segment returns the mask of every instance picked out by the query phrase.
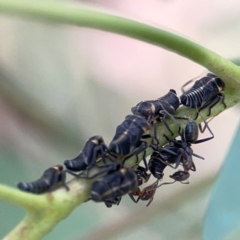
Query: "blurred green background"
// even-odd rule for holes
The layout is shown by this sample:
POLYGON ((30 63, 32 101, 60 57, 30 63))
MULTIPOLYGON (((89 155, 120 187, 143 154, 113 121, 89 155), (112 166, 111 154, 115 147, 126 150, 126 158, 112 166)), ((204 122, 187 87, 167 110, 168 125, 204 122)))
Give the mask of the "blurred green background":
MULTIPOLYGON (((125 37, 100 31, 28 20, 0 15, 0 176, 0 182, 15 187, 18 181, 31 181, 38 178, 46 168, 76 156, 82 148, 85 141, 93 135, 103 135, 107 145, 115 133, 115 129, 130 112, 131 107, 142 100, 155 99, 165 94, 172 87, 180 94, 180 87, 188 80, 195 77, 204 71, 201 67, 190 61, 158 47, 125 37)), ((240 203, 237 183, 238 165, 239 155, 237 146, 240 136, 239 132, 232 145, 232 140, 237 130, 239 115, 239 109, 235 108, 225 112, 212 121, 210 126, 216 136, 213 141, 193 146, 194 152, 205 157, 205 162, 195 158, 197 172, 191 174, 190 185, 175 184, 159 189, 152 204, 147 209, 144 201, 136 205, 126 196, 119 205, 107 210, 104 204, 87 203, 82 205, 56 227, 45 239, 71 240, 78 239, 143 239, 148 237, 152 239, 239 239, 239 211, 236 202, 240 203), (213 180, 227 153, 228 165, 224 165, 215 186, 212 191, 213 180), (220 203, 215 201, 223 198, 221 193, 227 197, 220 203), (234 191, 234 195, 226 193, 226 189, 234 191), (220 211, 230 204, 233 208, 220 211), (235 199, 234 204, 229 200, 235 199)), ((236 58, 240 56, 239 46, 240 28, 239 20, 240 2, 236 0, 230 2, 208 1, 175 0, 113 1, 82 1, 102 10, 102 8, 182 34, 227 58, 236 58)), ((25 215, 23 210, 1 201, 0 206, 0 238, 7 234, 20 220, 25 215)), ((167 180, 172 171, 168 170, 165 175, 167 180)))

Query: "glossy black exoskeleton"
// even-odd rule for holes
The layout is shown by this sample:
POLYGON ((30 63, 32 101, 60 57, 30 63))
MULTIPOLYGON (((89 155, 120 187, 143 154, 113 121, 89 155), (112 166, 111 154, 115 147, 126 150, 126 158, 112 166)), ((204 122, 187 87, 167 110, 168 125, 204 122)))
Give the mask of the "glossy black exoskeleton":
POLYGON ((192 80, 188 82, 182 87, 183 94, 180 96, 181 104, 191 108, 198 108, 198 111, 196 116, 195 118, 196 120, 198 116, 198 112, 199 112, 206 108, 210 109, 209 110, 208 117, 211 113, 211 110, 217 103, 221 101, 225 109, 227 107, 224 101, 224 94, 221 92, 225 90, 225 84, 222 79, 221 79, 214 74, 208 72, 207 76, 200 79, 196 81, 192 87, 189 90, 185 91, 183 89, 187 84, 189 84, 192 80))
MULTIPOLYGON (((138 155, 139 153, 143 151, 145 152, 145 150, 148 146, 146 142, 143 140, 146 138, 150 138, 152 137, 148 134, 143 135, 146 131, 150 129, 150 123, 144 118, 140 116, 134 115, 128 115, 125 119, 122 124, 121 124, 117 127, 115 135, 110 143, 109 148, 110 153, 114 155, 121 156, 123 156, 125 162, 128 158, 129 158, 134 155, 138 155)), ((145 156, 143 159, 146 166, 146 163, 145 156)))
MULTIPOLYGON (((137 182, 138 186, 140 186, 148 181, 151 175, 152 174, 148 174, 145 168, 140 166, 135 167, 133 168, 135 173, 136 173, 137 177, 137 182)), ((120 201, 121 201, 121 197, 116 197, 118 198, 115 198, 104 201, 105 205, 109 208, 112 207, 113 204, 118 205, 119 205, 120 201)), ((134 200, 133 196, 139 196, 139 192, 141 192, 141 191, 138 187, 136 190, 131 193, 129 193, 130 198, 135 202, 135 198, 134 200)))
POLYGON ((65 160, 64 164, 68 170, 75 171, 81 171, 91 167, 95 164, 98 157, 101 157, 104 162, 106 155, 108 151, 107 146, 106 146, 102 137, 97 135, 92 137, 88 140, 87 141, 84 146, 83 149, 78 156, 71 160, 65 160))
POLYGON ((182 129, 180 124, 177 122, 179 126, 179 134, 181 138, 181 140, 173 140, 169 139, 165 134, 165 136, 169 142, 169 144, 164 147, 159 149, 154 149, 159 152, 160 156, 159 157, 162 162, 175 169, 179 166, 180 163, 182 163, 185 172, 188 172, 189 170, 196 171, 196 170, 192 157, 193 156, 197 157, 201 159, 205 159, 204 158, 194 153, 191 147, 191 144, 196 144, 208 141, 214 138, 214 136, 211 130, 208 126, 206 122, 204 121, 206 128, 208 129, 212 136, 210 137, 198 140, 198 126, 194 120, 186 118, 181 118, 187 120, 184 130, 182 129), (176 164, 173 167, 172 164, 176 164))
POLYGON ((148 174, 145 168, 141 166, 137 166, 136 170, 135 168, 134 170, 137 176, 138 180, 138 186, 140 186, 145 183, 148 182, 149 178, 150 178, 151 174, 148 174))
POLYGON ((116 198, 104 201, 105 205, 109 208, 111 208, 113 204, 114 205, 119 205, 121 201, 121 198, 123 197, 118 197, 116 198))
POLYGON ((164 174, 163 172, 166 167, 167 167, 166 163, 164 163, 164 159, 162 158, 161 157, 159 151, 154 151, 151 156, 149 161, 148 164, 149 169, 153 176, 159 180, 163 178, 164 174))
POLYGON ((139 103, 134 107, 133 106, 131 110, 133 114, 142 116, 151 122, 155 120, 161 121, 165 116, 165 110, 169 112, 170 114, 174 114, 175 112, 178 108, 180 104, 179 99, 176 94, 176 90, 171 89, 167 94, 162 97, 158 98, 157 100, 153 100, 143 101, 139 103))
POLYGON ((55 189, 60 186, 64 186, 67 190, 69 190, 68 186, 65 183, 66 178, 66 174, 64 170, 62 165, 56 165, 46 170, 41 177, 41 178, 33 182, 20 182, 17 184, 18 188, 24 191, 33 193, 38 194, 39 194, 51 191, 55 189))
POLYGON ((179 170, 179 171, 176 172, 169 176, 171 178, 175 180, 175 181, 173 182, 178 181, 184 184, 188 184, 188 182, 181 182, 187 180, 190 176, 189 172, 187 172, 179 170))
POLYGON ((171 89, 167 94, 162 97, 158 98, 157 100, 153 100, 143 101, 139 103, 134 107, 133 106, 131 110, 133 114, 141 116, 147 119, 149 122, 154 124, 154 138, 158 144, 159 142, 156 135, 156 122, 154 121, 162 121, 169 132, 173 135, 173 133, 165 120, 166 115, 166 111, 170 114, 174 114, 175 112, 178 108, 180 104, 179 98, 177 97, 176 92, 175 90, 171 89))
POLYGON ((138 179, 137 175, 133 169, 131 168, 120 168, 122 169, 111 170, 104 176, 98 179, 93 183, 91 191, 91 199, 96 202, 106 202, 106 205, 117 199, 119 200, 123 195, 131 193, 135 191, 138 187, 138 179))

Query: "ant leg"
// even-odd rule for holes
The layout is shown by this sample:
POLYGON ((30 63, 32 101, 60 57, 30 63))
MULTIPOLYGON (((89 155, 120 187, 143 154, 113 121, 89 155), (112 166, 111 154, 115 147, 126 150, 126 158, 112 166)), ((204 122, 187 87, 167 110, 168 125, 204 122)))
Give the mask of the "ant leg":
POLYGON ((115 164, 113 164, 109 165, 111 164, 107 165, 104 166, 108 167, 107 169, 99 172, 98 172, 95 174, 91 176, 89 176, 89 171, 86 176, 80 176, 77 178, 84 178, 88 180, 94 179, 95 178, 103 174, 116 169, 116 166, 110 166, 115 164))
POLYGON ((65 170, 61 173, 60 178, 62 182, 62 184, 65 188, 67 192, 68 191, 71 189, 67 186, 66 181, 66 171, 65 170))
MULTIPOLYGON (((164 136, 167 140, 167 141, 171 143, 171 142, 175 144, 180 147, 182 146, 181 142, 180 144, 179 141, 170 139, 166 136, 168 135, 163 134, 163 138, 164 136)), ((183 141, 184 139, 185 140, 183 134, 184 133, 180 133, 180 135, 183 140, 182 141, 183 143, 184 141, 183 141)), ((174 153, 172 151, 168 150, 168 152, 170 153, 174 153)), ((164 148, 164 150, 167 150, 167 149, 164 148)))
POLYGON ((131 199, 134 203, 138 203, 138 202, 140 198, 137 198, 137 201, 134 197, 133 194, 128 194, 131 199))
POLYGON ((193 144, 196 144, 208 141, 214 138, 214 134, 213 133, 209 127, 207 122, 205 121, 203 117, 200 113, 199 111, 199 114, 203 120, 205 125, 204 128, 207 128, 210 133, 212 136, 207 138, 201 139, 194 142, 193 144))
POLYGON ((113 163, 118 162, 120 161, 109 153, 107 153, 105 157, 109 159, 109 161, 113 163))
MULTIPOLYGON (((175 115, 170 114, 163 106, 160 102, 160 106, 161 106, 163 110, 159 112, 160 114, 164 115, 168 115, 172 120, 173 121, 178 125, 179 129, 178 131, 180 131, 180 129, 182 129, 181 125, 176 119, 175 115)), ((172 133, 172 132, 169 127, 166 126, 167 124, 165 125, 167 129, 172 133)), ((163 118, 160 119, 164 122, 165 119, 163 118)))
MULTIPOLYGON (((201 133, 204 133, 207 127, 206 128, 206 124, 203 128, 201 124, 201 123, 197 126, 199 126, 199 129, 201 133)), ((205 122, 208 124, 209 124, 209 122, 213 120, 215 116, 213 117, 208 121, 205 122)))
POLYGON ((163 138, 164 136, 169 143, 171 140, 166 134, 163 134, 163 138))
POLYGON ((73 176, 77 178, 81 175, 81 173, 79 174, 74 173, 69 170, 64 170, 64 171, 73 176))
MULTIPOLYGON (((133 152, 123 160, 122 166, 124 166, 124 165, 126 161, 127 160, 133 156, 136 155, 137 159, 137 160, 136 164, 138 161, 138 154, 139 154, 143 151, 145 151, 148 146, 146 142, 141 142, 140 145, 139 145, 137 150, 133 152)), ((146 154, 146 152, 145 152, 143 157, 145 158, 146 154)), ((145 160, 146 162, 146 159, 145 160)))
POLYGON ((89 170, 85 176, 84 175, 83 176, 84 172, 79 173, 81 174, 76 174, 71 172, 67 170, 65 170, 65 171, 74 176, 78 178, 84 178, 90 180, 96 178, 96 177, 105 173, 111 171, 117 170, 119 168, 119 164, 115 164, 111 163, 112 164, 108 164, 101 166, 103 167, 98 167, 101 168, 106 168, 108 169, 98 172, 95 174, 91 176, 89 176, 89 170))
POLYGON ((204 160, 204 158, 199 155, 198 155, 194 153, 192 153, 192 155, 200 159, 204 160))
POLYGON ((120 197, 118 202, 115 204, 119 205, 122 199, 122 197, 120 197))
POLYGON ((155 121, 153 123, 153 127, 154 131, 151 143, 153 145, 157 145, 158 146, 159 145, 159 141, 157 137, 157 125, 155 121), (154 143, 154 140, 156 140, 156 143, 154 143))
POLYGON ((217 103, 221 101, 221 102, 224 106, 225 109, 227 106, 224 101, 225 99, 225 95, 221 93, 219 93, 214 100, 216 101, 213 101, 209 106, 209 112, 207 116, 209 116, 211 114, 211 110, 217 103))
POLYGON ((192 164, 192 168, 189 170, 196 171, 196 168, 194 162, 192 164))
POLYGON ((161 119, 161 120, 166 128, 171 134, 172 137, 174 134, 167 123, 164 117, 161 119))
POLYGON ((182 184, 189 184, 188 180, 187 182, 179 182, 182 184))
MULTIPOLYGON (((166 165, 174 169, 175 169, 180 165, 181 161, 181 159, 182 155, 177 156, 176 162, 174 167, 173 165, 172 167, 172 164, 168 163, 165 159, 161 158, 161 154, 160 153, 160 158, 156 158, 166 165)), ((176 153, 173 154, 178 155, 176 153)))
POLYGON ((150 199, 146 206, 147 207, 150 205, 153 200, 155 193, 150 199))
POLYGON ((172 181, 174 182, 169 182, 163 183, 157 186, 157 188, 161 187, 162 185, 166 185, 175 183, 177 181, 172 181))
POLYGON ((146 172, 148 171, 148 165, 146 159, 146 150, 144 150, 143 155, 143 160, 146 172))

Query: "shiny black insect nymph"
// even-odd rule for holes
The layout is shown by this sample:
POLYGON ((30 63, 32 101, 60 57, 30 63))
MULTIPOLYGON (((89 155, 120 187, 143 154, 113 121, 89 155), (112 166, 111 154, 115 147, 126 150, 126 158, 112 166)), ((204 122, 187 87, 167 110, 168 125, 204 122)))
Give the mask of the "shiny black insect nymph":
POLYGON ((133 106, 131 110, 133 114, 138 115, 139 115, 146 118, 147 120, 152 121, 155 119, 159 120, 157 121, 163 120, 161 119, 165 117, 165 110, 172 114, 177 110, 180 104, 179 99, 176 94, 176 90, 171 89, 167 94, 162 97, 161 97, 156 100, 143 101, 139 103, 134 107, 133 106))
POLYGON ((19 182, 17 186, 18 186, 18 188, 24 191, 33 193, 38 194, 39 194, 51 191, 62 185, 63 186, 68 190, 69 190, 68 186, 65 183, 66 178, 66 174, 64 170, 62 165, 56 165, 46 170, 41 177, 41 178, 33 182, 19 182))
POLYGON ((109 171, 107 175, 98 179, 93 183, 91 191, 91 199, 96 202, 105 202, 108 207, 107 203, 108 205, 110 203, 114 204, 116 201, 120 201, 120 199, 123 195, 131 193, 135 191, 138 187, 138 179, 137 175, 133 169, 131 168, 120 168, 122 169, 118 169, 111 171, 109 171))
MULTIPOLYGON (((151 175, 152 174, 148 174, 145 168, 140 166, 138 166, 133 168, 135 173, 136 173, 137 177, 138 186, 140 186, 148 181, 151 175)), ((116 198, 109 199, 104 201, 105 205, 109 208, 113 206, 111 205, 119 205, 120 202, 122 197, 114 197, 116 198)), ((138 187, 136 190, 131 193, 129 193, 130 198, 135 202, 135 200, 133 196, 138 196, 141 191, 138 187)))
MULTIPOLYGON (((182 88, 183 94, 180 96, 181 104, 191 108, 198 108, 199 112, 206 108, 210 109, 209 110, 208 117, 211 113, 211 110, 217 103, 221 101, 225 109, 227 107, 224 101, 224 94, 221 92, 225 90, 225 84, 222 79, 221 79, 214 74, 210 73, 208 73, 206 77, 201 78, 201 79, 196 81, 192 87, 189 90, 185 91, 183 89, 186 85, 190 83, 191 81, 187 82, 182 88)), ((195 118, 196 120, 198 116, 198 112, 195 118)))
POLYGON ((154 123, 154 137, 158 144, 158 141, 156 135, 156 126, 155 121, 163 121, 163 122, 165 126, 172 135, 174 135, 173 134, 170 128, 165 120, 166 112, 166 111, 170 114, 174 114, 175 112, 178 108, 180 104, 179 98, 177 97, 176 92, 175 90, 171 89, 170 89, 168 93, 162 97, 158 98, 157 100, 153 100, 143 101, 139 103, 134 107, 133 106, 131 110, 133 114, 141 116, 147 119, 149 122, 154 123))
POLYGON ((92 137, 88 140, 87 141, 84 146, 83 149, 78 156, 71 160, 65 160, 64 164, 68 170, 75 171, 81 171, 92 167, 95 163, 98 157, 101 157, 104 162, 105 158, 105 157, 108 151, 106 146, 102 137, 97 135, 92 137))
POLYGON ((148 129, 149 130, 151 125, 150 124, 146 119, 140 116, 134 115, 128 115, 125 119, 122 124, 121 124, 117 127, 115 135, 110 143, 109 148, 109 152, 114 155, 123 157, 124 161, 134 155, 138 154, 146 149, 148 145, 147 144, 144 140, 151 137, 148 133, 144 135, 148 129))

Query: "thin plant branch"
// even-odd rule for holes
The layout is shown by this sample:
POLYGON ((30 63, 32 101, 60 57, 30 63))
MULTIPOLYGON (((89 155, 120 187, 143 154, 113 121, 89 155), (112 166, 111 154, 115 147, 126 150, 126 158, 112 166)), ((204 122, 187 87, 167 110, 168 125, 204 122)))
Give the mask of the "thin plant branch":
POLYGON ((74 25, 84 27, 93 28, 119 34, 137 39, 165 48, 189 59, 205 67, 220 77, 224 80, 228 79, 228 84, 230 88, 240 91, 240 83, 235 81, 240 78, 240 68, 228 60, 196 43, 185 38, 162 29, 129 19, 95 10, 88 8, 84 5, 55 1, 7 0, 0 0, 0 13, 4 13, 9 15, 18 16, 25 18, 64 24, 74 25))
MULTIPOLYGON (((165 48, 189 59, 205 67, 216 74, 224 80, 227 86, 225 102, 229 108, 240 102, 240 68, 217 54, 187 39, 156 27, 152 26, 132 20, 94 10, 87 9, 77 4, 72 4, 53 1, 6 0, 0 0, 0 13, 27 18, 33 20, 48 21, 56 23, 67 24, 98 29, 120 34, 147 42, 165 48)), ((68 192, 62 188, 56 191, 36 197, 29 194, 29 199, 35 200, 38 197, 44 202, 44 208, 39 204, 33 208, 24 203, 22 199, 26 198, 26 195, 18 191, 21 196, 18 201, 18 195, 16 191, 10 188, 1 186, 4 191, 1 198, 28 209, 28 214, 23 221, 4 239, 13 240, 22 239, 26 240, 33 239, 35 240, 40 239, 53 229, 56 224, 70 214, 73 209, 90 197, 90 192, 92 181, 74 179, 68 184, 71 190, 68 192)), ((183 107, 177 111, 177 115, 191 117, 195 116, 197 110, 183 107)), ((161 123, 159 123, 157 135, 162 146, 167 142, 161 135, 168 133, 161 123)), ((205 119, 217 115, 224 110, 222 104, 218 104, 213 110, 211 116, 206 117, 207 111, 203 111, 202 114, 205 119)), ((175 138, 177 135, 177 126, 170 120, 168 120, 169 125, 174 133, 175 138)), ((136 163, 136 157, 133 157, 126 162, 127 165, 132 166, 136 163)), ((152 152, 151 147, 147 151, 147 156, 152 152)), ((201 118, 198 118, 197 123, 203 122, 201 118)), ((97 171, 94 167, 93 171, 97 171)), ((140 154, 139 159, 142 159, 140 154)))
MULTIPOLYGON (((0 190, 0 198, 1 198, 26 209, 27 207, 29 213, 22 221, 4 240, 26 240, 30 239, 34 236, 34 240, 40 239, 47 234, 50 230, 54 228, 56 224, 68 215, 78 206, 89 199, 91 186, 94 180, 88 181, 90 180, 78 179, 75 178, 68 183, 70 191, 66 191, 66 188, 61 188, 51 193, 44 194, 39 196, 31 194, 23 193, 22 192, 8 187, 2 188, 3 192, 2 194, 0 190), (35 212, 21 200, 18 201, 18 192, 27 202, 28 196, 37 202, 37 198, 41 199, 42 203, 36 206, 35 212), (29 229, 29 222, 35 223, 29 229), (47 219, 48 225, 44 224, 47 219), (3 197, 5 194, 9 198, 3 197), (22 236, 22 232, 24 232, 23 238, 22 236), (44 208, 42 205, 44 202, 44 208), (49 216, 49 210, 51 213, 49 216)), ((197 110, 183 107, 176 112, 179 116, 194 117, 197 110)), ((166 143, 166 139, 161 136, 164 134, 168 134, 168 132, 165 128, 162 123, 158 123, 158 130, 157 135, 162 146, 166 143)), ((175 138, 178 134, 178 127, 169 118, 167 121, 174 134, 175 138)), ((224 110, 223 109, 222 104, 218 104, 213 110, 211 116, 215 116, 224 110)), ((132 166, 136 164, 136 157, 134 156, 126 162, 126 166, 132 166)), ((226 100, 227 107, 233 106, 232 101, 229 101, 229 97, 227 95, 226 100)), ((148 147, 147 151, 147 155, 151 155, 152 149, 148 147)), ((206 119, 207 111, 203 111, 202 116, 206 119)), ((95 167, 91 170, 94 173, 100 170, 95 167)), ((200 123, 202 120, 198 118, 197 122, 200 123)), ((140 161, 143 154, 139 154, 140 161)))

